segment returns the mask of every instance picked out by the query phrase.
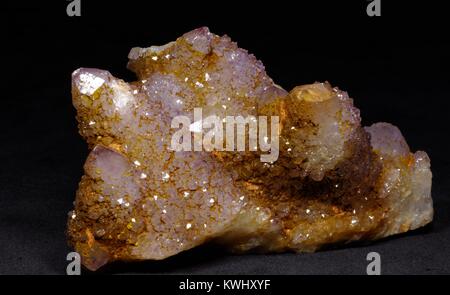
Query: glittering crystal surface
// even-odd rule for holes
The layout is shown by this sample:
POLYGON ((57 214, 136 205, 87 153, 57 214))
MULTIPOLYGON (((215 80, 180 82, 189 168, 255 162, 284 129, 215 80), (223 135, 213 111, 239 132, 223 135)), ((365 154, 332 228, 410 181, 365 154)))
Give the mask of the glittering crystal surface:
POLYGON ((68 214, 68 240, 82 257, 83 265, 94 270, 111 261, 126 260, 163 259, 208 241, 221 244, 234 251, 287 251, 310 252, 327 245, 363 239, 376 239, 417 228, 430 222, 433 216, 430 162, 425 152, 411 153, 401 133, 394 125, 378 123, 366 128, 361 127, 359 113, 346 93, 325 83, 300 86, 288 92, 275 84, 267 75, 261 62, 227 38, 213 35, 207 28, 200 28, 184 35, 175 41, 161 47, 133 48, 130 53, 128 66, 138 77, 137 82, 127 83, 102 70, 82 68, 75 71, 72 78, 72 94, 81 133, 91 148, 77 192, 74 210, 68 214), (256 115, 279 116, 281 125, 279 159, 272 163, 261 162, 259 152, 174 152, 170 147, 172 134, 171 119, 178 115, 192 116, 192 109, 201 107, 205 116, 212 114, 219 116, 256 115))

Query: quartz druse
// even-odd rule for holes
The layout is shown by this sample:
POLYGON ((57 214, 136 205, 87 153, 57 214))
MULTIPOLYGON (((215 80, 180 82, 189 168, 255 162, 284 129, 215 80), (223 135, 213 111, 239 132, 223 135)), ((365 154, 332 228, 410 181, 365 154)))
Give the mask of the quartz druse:
POLYGON ((115 77, 105 70, 81 68, 72 74, 72 96, 81 135, 87 142, 90 150, 76 196, 73 210, 68 214, 68 241, 82 257, 82 263, 92 271, 111 261, 157 260, 166 258, 206 242, 217 243, 232 251, 278 252, 283 251, 313 252, 326 245, 347 243, 358 240, 373 240, 425 226, 433 219, 430 161, 425 151, 411 152, 398 128, 388 123, 378 123, 368 127, 361 126, 359 111, 347 93, 325 82, 299 86, 289 92, 274 83, 266 73, 262 63, 227 37, 214 35, 206 28, 198 28, 165 45, 131 49, 128 68, 137 74, 137 81, 129 83, 115 77), (171 140, 175 130, 171 124, 174 117, 183 115, 191 118, 195 108, 202 108, 203 118, 213 115, 223 118, 230 116, 260 116, 275 117, 279 119, 277 159, 271 162, 261 161, 262 151, 253 150, 238 151, 212 150, 174 151, 171 147, 171 140))

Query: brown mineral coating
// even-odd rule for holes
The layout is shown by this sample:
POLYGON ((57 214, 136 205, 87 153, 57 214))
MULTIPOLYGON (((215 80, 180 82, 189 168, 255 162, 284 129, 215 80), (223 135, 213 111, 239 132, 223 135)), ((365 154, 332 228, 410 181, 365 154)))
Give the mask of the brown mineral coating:
POLYGON ((412 154, 398 129, 386 123, 379 123, 365 129, 361 127, 359 113, 346 93, 323 82, 296 87, 289 94, 278 86, 267 76, 261 63, 226 37, 219 37, 202 28, 188 33, 165 46, 131 49, 129 67, 137 74, 139 81, 129 84, 115 78, 105 71, 93 69, 80 69, 74 72, 72 93, 81 135, 86 139, 92 150, 84 166, 85 172, 78 189, 74 209, 69 215, 68 230, 69 241, 82 256, 83 264, 92 271, 113 260, 163 259, 208 241, 220 243, 235 251, 315 251, 325 245, 363 239, 376 239, 425 225, 432 220, 431 177, 428 158, 423 151, 412 154), (172 133, 170 122, 174 116, 182 114, 190 116, 194 107, 202 107, 205 115, 279 115, 281 126, 279 159, 273 163, 261 163, 258 152, 174 152, 169 149, 172 133))

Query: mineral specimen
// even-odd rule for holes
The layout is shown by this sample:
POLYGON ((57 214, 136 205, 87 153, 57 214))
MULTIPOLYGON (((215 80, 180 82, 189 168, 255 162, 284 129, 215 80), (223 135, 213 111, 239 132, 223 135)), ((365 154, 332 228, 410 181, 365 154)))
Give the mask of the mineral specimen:
POLYGON ((296 87, 289 93, 278 86, 266 75, 263 65, 252 55, 241 49, 226 36, 220 37, 209 32, 208 28, 200 28, 184 35, 174 42, 159 47, 133 48, 130 53, 128 66, 138 77, 137 82, 127 83, 102 70, 81 68, 74 72, 72 78, 72 95, 81 134, 87 141, 91 151, 84 166, 85 174, 82 178, 77 192, 74 210, 69 213, 68 224, 69 243, 81 254, 83 264, 92 271, 111 261, 124 260, 164 259, 208 241, 221 244, 234 251, 284 251, 311 252, 330 244, 340 244, 363 239, 376 239, 418 228, 430 222, 433 216, 430 162, 425 152, 411 153, 399 129, 387 123, 378 123, 366 128, 361 127, 359 112, 346 93, 323 82, 296 87), (174 117, 184 115, 192 119, 192 110, 201 107, 204 116, 275 116, 279 118, 279 135, 278 158, 272 162, 260 161, 261 151, 226 151, 219 149, 208 151, 174 151, 171 147, 171 139, 175 130, 171 123, 174 117))

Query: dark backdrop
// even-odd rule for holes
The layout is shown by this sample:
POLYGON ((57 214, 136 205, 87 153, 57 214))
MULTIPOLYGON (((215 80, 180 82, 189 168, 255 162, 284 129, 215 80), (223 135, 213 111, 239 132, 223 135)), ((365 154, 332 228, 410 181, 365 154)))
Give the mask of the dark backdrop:
POLYGON ((185 1, 181 4, 174 1, 95 1, 82 0, 82 17, 70 17, 66 15, 67 0, 3 3, 0 15, 2 23, 2 60, 0 178, 0 274, 65 273, 65 256, 70 251, 65 242, 65 225, 67 213, 71 208, 87 151, 86 145, 78 134, 70 94, 70 73, 78 67, 96 67, 109 70, 113 75, 129 80, 135 78, 126 68, 128 50, 133 46, 163 45, 191 29, 207 25, 213 33, 228 35, 263 61, 270 76, 287 90, 296 85, 328 80, 332 85, 348 91, 361 111, 364 125, 380 121, 391 122, 399 127, 413 150, 426 150, 432 160, 433 192, 436 212, 433 224, 423 229, 373 243, 302 255, 289 254, 233 256, 212 248, 195 249, 164 261, 114 265, 103 271, 115 273, 214 273, 365 274, 367 252, 375 251, 382 255, 382 273, 450 273, 449 186, 448 129, 449 107, 448 26, 444 8, 425 0, 418 3, 403 1, 397 6, 382 0, 382 16, 369 18, 366 13, 367 1, 337 1, 287 4, 280 1, 185 1))

